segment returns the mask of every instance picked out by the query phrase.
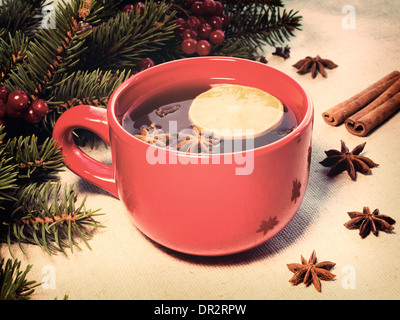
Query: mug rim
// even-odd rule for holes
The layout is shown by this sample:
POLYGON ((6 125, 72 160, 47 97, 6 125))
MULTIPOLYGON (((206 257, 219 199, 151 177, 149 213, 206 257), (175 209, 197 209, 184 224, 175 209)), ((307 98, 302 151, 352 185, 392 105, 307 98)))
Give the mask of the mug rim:
POLYGON ((216 57, 209 56, 205 57, 196 57, 174 60, 163 63, 139 72, 133 75, 122 83, 115 89, 110 98, 107 107, 107 120, 109 125, 119 138, 128 143, 135 141, 155 148, 160 148, 169 152, 176 152, 179 156, 183 156, 195 158, 207 158, 221 154, 191 154, 183 153, 177 150, 151 145, 135 137, 123 128, 122 124, 118 121, 115 110, 116 106, 116 102, 118 98, 125 89, 130 86, 132 82, 137 81, 138 76, 142 77, 147 75, 147 73, 159 72, 166 68, 170 68, 170 65, 179 64, 189 64, 195 61, 203 60, 206 61, 228 61, 253 64, 257 64, 261 67, 272 69, 291 82, 292 82, 306 100, 307 109, 302 119, 295 129, 287 135, 275 141, 259 147, 241 151, 222 153, 226 155, 238 153, 256 152, 261 150, 265 151, 269 150, 271 151, 282 146, 299 137, 312 121, 314 113, 314 109, 312 100, 308 92, 292 77, 274 67, 269 66, 256 61, 241 58, 229 57, 216 57))

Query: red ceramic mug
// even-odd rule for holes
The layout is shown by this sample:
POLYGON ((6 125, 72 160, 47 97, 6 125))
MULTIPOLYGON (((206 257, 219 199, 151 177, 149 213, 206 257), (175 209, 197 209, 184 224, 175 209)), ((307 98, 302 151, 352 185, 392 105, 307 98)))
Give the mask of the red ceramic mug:
POLYGON ((84 105, 75 107, 63 113, 57 122, 52 135, 58 141, 70 169, 81 177, 106 190, 123 202, 134 223, 142 232, 155 241, 167 247, 184 253, 200 255, 222 255, 236 253, 258 246, 274 236, 286 226, 296 213, 303 199, 308 181, 312 140, 313 106, 310 97, 296 81, 287 75, 269 66, 256 62, 242 59, 219 57, 200 57, 173 61, 156 66, 136 74, 119 86, 110 98, 107 109, 84 105), (121 125, 121 118, 133 104, 140 106, 140 102, 173 86, 177 87, 198 82, 237 84, 254 87, 268 92, 277 97, 294 112, 299 124, 290 134, 268 145, 249 150, 220 155, 190 155, 174 150, 167 150, 145 143, 127 132, 121 125), (71 132, 79 127, 94 132, 112 148, 112 166, 98 162, 84 153, 74 144, 71 132), (153 155, 164 151, 164 162, 150 160, 149 154, 153 155))

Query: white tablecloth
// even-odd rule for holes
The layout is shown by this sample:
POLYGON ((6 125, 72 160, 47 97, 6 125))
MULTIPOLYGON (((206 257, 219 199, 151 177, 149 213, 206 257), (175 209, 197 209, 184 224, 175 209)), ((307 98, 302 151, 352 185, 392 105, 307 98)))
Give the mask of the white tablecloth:
MULTIPOLYGON (((305 198, 297 214, 287 227, 270 241, 250 251, 226 257, 200 257, 183 255, 164 248, 151 241, 133 226, 119 201, 68 171, 61 174, 62 182, 75 183, 80 200, 87 195, 87 208, 99 209, 106 214, 97 219, 108 228, 97 230, 93 239, 89 241, 92 251, 82 243, 82 251, 75 250, 66 257, 61 254, 50 256, 37 246, 26 246, 26 256, 14 245, 14 255, 22 260, 23 266, 34 264, 28 277, 47 284, 36 289, 33 299, 61 299, 67 294, 70 299, 400 299, 400 247, 398 223, 392 233, 380 232, 378 237, 371 235, 364 239, 359 238, 358 231, 346 229, 343 225, 349 219, 347 211, 360 211, 367 206, 400 221, 400 168, 397 157, 400 153, 400 114, 396 115, 368 137, 360 138, 348 133, 344 126, 334 127, 326 125, 321 116, 323 111, 353 95, 392 71, 400 69, 400 47, 399 36, 398 1, 351 1, 355 9, 355 29, 346 29, 346 13, 341 12, 346 1, 285 1, 286 8, 299 10, 303 18, 303 28, 290 43, 291 57, 287 60, 271 55, 273 48, 266 48, 265 53, 268 63, 294 77, 310 93, 315 104, 315 120, 310 178, 305 198), (367 176, 358 173, 357 181, 352 181, 346 172, 332 179, 325 176, 328 170, 318 163, 325 158, 324 150, 340 148, 340 140, 344 140, 350 149, 363 142, 367 143, 363 154, 380 164, 367 176), (302 284, 293 287, 288 281, 293 275, 286 267, 286 263, 299 262, 301 253, 307 259, 315 248, 319 261, 328 260, 337 263, 332 272, 337 275, 334 281, 322 281, 322 292, 318 293, 312 286, 307 288, 302 284), (311 74, 300 76, 292 65, 300 59, 317 54, 338 64, 338 68, 328 71, 328 78, 311 79, 311 74)), ((108 157, 109 151, 100 147, 91 153, 100 159, 108 157)), ((1 257, 9 257, 7 246, 2 244, 0 252, 1 257)))

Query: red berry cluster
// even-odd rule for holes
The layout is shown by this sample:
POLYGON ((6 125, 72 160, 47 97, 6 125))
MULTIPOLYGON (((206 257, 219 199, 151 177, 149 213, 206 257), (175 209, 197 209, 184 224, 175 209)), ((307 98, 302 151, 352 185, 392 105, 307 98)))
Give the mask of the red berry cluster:
POLYGON ((128 4, 123 7, 121 11, 126 13, 132 11, 136 14, 136 11, 139 10, 140 10, 140 15, 142 16, 144 14, 145 8, 145 4, 142 2, 137 2, 133 4, 128 4))
POLYGON ((225 39, 225 34, 223 29, 229 26, 230 22, 230 18, 225 14, 223 5, 220 1, 208 0, 197 1, 195 0, 185 0, 190 9, 187 13, 188 17, 187 19, 179 18, 176 21, 178 28, 178 34, 183 40, 181 46, 182 51, 186 54, 191 55, 196 53, 199 55, 208 55, 211 50, 211 46, 210 42, 215 45, 221 44, 225 39))
POLYGON ((30 104, 29 97, 24 91, 20 90, 16 90, 10 93, 9 94, 8 90, 6 86, 0 86, 0 124, 5 125, 3 119, 6 115, 10 118, 21 118, 27 123, 33 123, 31 124, 39 123, 43 118, 49 112, 49 108, 46 102, 42 99, 37 99, 30 104))

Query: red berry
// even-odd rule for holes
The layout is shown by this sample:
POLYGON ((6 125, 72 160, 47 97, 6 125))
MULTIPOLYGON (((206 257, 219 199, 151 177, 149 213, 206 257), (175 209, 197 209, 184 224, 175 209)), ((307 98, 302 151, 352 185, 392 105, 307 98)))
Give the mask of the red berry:
POLYGON ((154 61, 150 58, 143 58, 137 65, 138 69, 141 71, 149 68, 154 66, 155 65, 154 61))
POLYGON ((225 35, 223 31, 221 30, 214 30, 210 35, 209 39, 211 42, 212 43, 216 45, 221 44, 225 39, 225 35))
POLYGON ((191 6, 195 1, 196 0, 186 0, 187 5, 191 6))
POLYGON ((216 4, 214 0, 204 0, 202 4, 203 11, 208 14, 213 14, 215 13, 217 8, 216 4))
POLYGON ((219 1, 214 1, 216 5, 215 15, 221 16, 223 13, 224 9, 223 4, 219 1))
POLYGON ((197 42, 196 49, 197 54, 204 56, 209 54, 211 50, 211 46, 209 42, 206 40, 201 40, 197 42))
POLYGON ((185 19, 181 18, 177 18, 175 21, 175 23, 178 27, 178 29, 182 29, 182 31, 185 29, 187 24, 185 19))
POLYGON ((133 6, 132 10, 133 10, 136 15, 136 13, 139 9, 140 11, 139 15, 141 16, 144 15, 145 9, 145 4, 142 2, 136 2, 133 6))
POLYGON ((223 25, 223 22, 221 18, 217 16, 214 16, 210 18, 208 22, 214 31, 215 30, 222 29, 223 25))
POLYGON ((188 27, 186 20, 182 18, 178 18, 177 20, 176 18, 175 24, 177 25, 176 34, 178 36, 182 36, 183 31, 188 27))
POLYGON ((210 35, 212 30, 211 26, 207 23, 203 23, 200 27, 198 32, 199 32, 200 37, 207 40, 210 35))
POLYGON ((6 114, 6 103, 2 100, 0 100, 0 119, 3 118, 6 114))
POLYGON ((182 38, 185 39, 194 38, 192 39, 197 39, 197 32, 195 30, 189 29, 185 29, 182 34, 182 38))
POLYGON ((8 103, 6 103, 6 115, 11 118, 20 118, 23 114, 23 110, 18 110, 13 107, 13 106, 8 103))
POLYGON ((194 14, 196 15, 200 15, 204 14, 203 3, 200 1, 195 1, 191 6, 191 7, 190 11, 194 14))
POLYGON ((0 86, 0 100, 4 102, 7 102, 8 90, 6 86, 0 86))
POLYGON ((190 16, 188 20, 187 19, 187 24, 189 27, 190 28, 196 30, 200 27, 201 22, 199 18, 195 16, 190 16))
POLYGON ((125 13, 129 12, 133 9, 133 5, 132 4, 128 4, 124 6, 121 11, 125 13))
POLYGON ((23 91, 21 90, 15 90, 9 94, 7 102, 8 108, 12 108, 16 110, 17 111, 22 111, 27 105, 29 101, 28 95, 23 91))
POLYGON ((31 105, 28 110, 32 110, 36 116, 37 115, 39 117, 44 117, 49 112, 49 108, 46 102, 42 99, 36 99, 31 105))
POLYGON ((193 54, 196 52, 196 48, 197 42, 195 39, 186 39, 182 41, 181 47, 182 51, 186 54, 193 54))
POLYGON ((223 28, 227 28, 230 24, 231 20, 231 18, 225 14, 224 13, 221 17, 221 18, 223 22, 223 28))
POLYGON ((40 122, 41 121, 43 117, 36 114, 34 110, 33 111, 32 106, 30 106, 27 111, 23 114, 23 120, 27 123, 35 124, 40 122))

